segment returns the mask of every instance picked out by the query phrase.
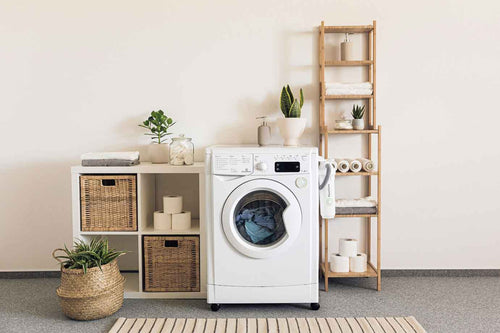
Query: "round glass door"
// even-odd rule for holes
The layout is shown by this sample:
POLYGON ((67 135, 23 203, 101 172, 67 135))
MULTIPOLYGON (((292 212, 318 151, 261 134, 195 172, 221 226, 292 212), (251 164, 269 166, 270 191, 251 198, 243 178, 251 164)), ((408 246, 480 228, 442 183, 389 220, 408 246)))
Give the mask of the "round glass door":
POLYGON ((236 206, 234 213, 234 220, 235 226, 240 236, 246 241, 254 245, 267 246, 277 243, 285 236, 286 230, 283 219, 283 211, 286 209, 287 205, 281 197, 272 192, 264 190, 258 190, 250 193, 244 196, 236 206))
POLYGON ((230 193, 225 202, 222 211, 222 226, 228 242, 240 253, 253 258, 264 258, 276 255, 290 247, 298 237, 302 221, 302 215, 300 205, 294 194, 285 186, 277 181, 266 179, 255 179, 241 184, 230 193))

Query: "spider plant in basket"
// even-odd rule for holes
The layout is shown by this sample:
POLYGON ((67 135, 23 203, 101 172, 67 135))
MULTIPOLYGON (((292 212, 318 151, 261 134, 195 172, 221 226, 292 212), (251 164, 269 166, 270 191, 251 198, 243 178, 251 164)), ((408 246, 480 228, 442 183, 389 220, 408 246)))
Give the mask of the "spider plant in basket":
POLYGON ((363 104, 362 108, 360 105, 353 105, 353 108, 351 114, 353 117, 352 123, 353 127, 353 129, 358 130, 363 130, 364 128, 364 122, 363 118, 365 111, 365 107, 363 104))
POLYGON ((122 305, 125 279, 120 273, 116 259, 126 253, 110 248, 107 238, 94 238, 88 244, 82 240, 75 240, 73 249, 68 249, 65 244, 64 249, 55 249, 52 255, 61 265, 61 284, 57 291, 64 314, 72 319, 81 320, 91 320, 106 317, 116 312, 122 305), (60 255, 56 255, 57 252, 64 252, 60 255))
POLYGON ((284 138, 284 146, 295 146, 299 145, 299 139, 304 131, 306 123, 306 119, 301 118, 301 109, 304 103, 303 91, 300 88, 300 101, 294 97, 289 85, 282 87, 280 99, 280 108, 285 117, 278 120, 278 124, 281 136, 284 138))

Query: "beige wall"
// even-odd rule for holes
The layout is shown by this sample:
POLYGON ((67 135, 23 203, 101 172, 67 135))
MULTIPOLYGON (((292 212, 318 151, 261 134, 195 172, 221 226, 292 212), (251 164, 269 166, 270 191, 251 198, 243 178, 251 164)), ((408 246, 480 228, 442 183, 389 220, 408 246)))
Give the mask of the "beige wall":
MULTIPOLYGON (((329 24, 365 24, 378 19, 378 99, 379 121, 383 126, 384 171, 383 268, 499 268, 498 254, 500 173, 492 172, 500 162, 497 130, 500 119, 497 103, 500 67, 500 5, 494 1, 327 1, 321 0, 185 1, 0 1, 0 141, 2 145, 0 163, 0 270, 30 270, 57 269, 50 255, 51 249, 71 242, 70 199, 70 166, 79 163, 79 154, 89 151, 142 149, 147 142, 137 125, 153 108, 164 108, 178 121, 174 131, 193 137, 198 160, 203 159, 202 148, 213 143, 255 143, 256 115, 279 115, 278 99, 280 87, 286 83, 303 87, 307 101, 303 112, 310 126, 302 143, 316 145, 318 97, 317 27, 322 19, 329 24)), ((358 223, 339 222, 332 233, 357 237, 358 223)), ((345 154, 358 146, 354 138, 343 153, 340 144, 332 143, 337 154, 345 154)), ((329 115, 341 110, 329 104, 329 115)), ((344 78, 357 74, 349 71, 344 78)), ((340 184, 348 194, 347 184, 340 184)))

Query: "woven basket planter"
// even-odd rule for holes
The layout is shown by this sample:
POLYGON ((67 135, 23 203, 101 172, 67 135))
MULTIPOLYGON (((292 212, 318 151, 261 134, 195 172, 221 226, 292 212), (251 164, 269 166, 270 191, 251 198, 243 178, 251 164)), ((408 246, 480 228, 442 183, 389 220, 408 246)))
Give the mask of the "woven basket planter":
POLYGON ((61 268, 61 284, 56 292, 60 299, 60 303, 64 314, 70 318, 77 320, 92 320, 102 318, 111 315, 120 309, 123 303, 124 285, 125 279, 120 273, 116 259, 110 263, 102 266, 102 270, 98 267, 89 268, 85 275, 82 269, 73 269, 61 268))

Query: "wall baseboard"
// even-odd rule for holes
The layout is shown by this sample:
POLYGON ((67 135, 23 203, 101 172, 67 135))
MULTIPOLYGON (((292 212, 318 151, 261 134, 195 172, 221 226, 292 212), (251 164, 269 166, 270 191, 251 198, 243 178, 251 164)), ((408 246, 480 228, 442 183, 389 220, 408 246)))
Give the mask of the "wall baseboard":
POLYGON ((487 277, 489 276, 500 277, 500 269, 382 269, 382 277, 487 277))
MULTIPOLYGON (((491 277, 500 277, 500 269, 412 269, 408 270, 404 269, 384 269, 382 272, 382 277, 491 277)), ((20 272, 0 272, 0 279, 19 279, 42 278, 59 278, 61 273, 58 271, 24 271, 20 272)), ((130 271, 122 271, 126 273, 130 271)))

